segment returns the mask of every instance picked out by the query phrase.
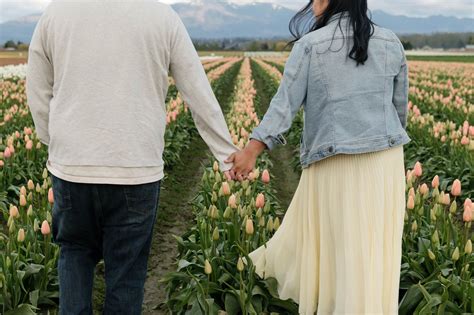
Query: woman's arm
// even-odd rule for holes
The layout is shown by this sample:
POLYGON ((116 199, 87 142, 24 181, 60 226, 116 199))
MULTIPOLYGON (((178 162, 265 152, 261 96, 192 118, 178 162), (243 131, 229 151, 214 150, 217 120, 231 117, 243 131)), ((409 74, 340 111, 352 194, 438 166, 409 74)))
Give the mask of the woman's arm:
POLYGON ((311 45, 303 41, 299 41, 295 45, 287 61, 283 77, 280 86, 259 126, 254 129, 250 141, 244 150, 231 156, 227 161, 235 163, 232 171, 238 176, 245 177, 252 171, 255 166, 256 160, 265 148, 271 150, 278 144, 286 144, 283 134, 289 130, 292 124, 294 118, 304 102, 306 98, 308 83, 308 78, 310 65, 311 45))

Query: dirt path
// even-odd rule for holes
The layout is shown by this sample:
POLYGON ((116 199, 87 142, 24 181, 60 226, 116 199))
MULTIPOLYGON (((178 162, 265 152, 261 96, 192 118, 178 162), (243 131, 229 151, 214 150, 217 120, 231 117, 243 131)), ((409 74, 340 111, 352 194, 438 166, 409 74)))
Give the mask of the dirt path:
POLYGON ((145 285, 144 310, 143 314, 168 314, 165 307, 159 307, 166 297, 165 286, 158 281, 167 273, 176 270, 175 264, 177 253, 177 244, 172 235, 182 235, 188 230, 193 221, 194 217, 192 210, 191 200, 196 196, 201 178, 204 171, 203 166, 209 164, 207 158, 207 147, 200 137, 196 135, 189 149, 182 153, 182 162, 173 169, 168 171, 169 176, 163 182, 160 198, 159 213, 155 227, 152 247, 148 264, 148 276, 145 285))

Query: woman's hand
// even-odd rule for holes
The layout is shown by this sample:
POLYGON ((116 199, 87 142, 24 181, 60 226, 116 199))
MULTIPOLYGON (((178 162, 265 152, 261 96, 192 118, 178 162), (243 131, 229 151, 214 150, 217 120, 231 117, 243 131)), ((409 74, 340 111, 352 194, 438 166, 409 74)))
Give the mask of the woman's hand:
POLYGON ((245 180, 250 172, 255 168, 256 161, 259 155, 263 152, 267 145, 259 141, 252 139, 249 143, 244 150, 235 153, 230 156, 226 161, 226 163, 234 163, 233 167, 230 172, 231 177, 237 179, 241 181, 245 180))

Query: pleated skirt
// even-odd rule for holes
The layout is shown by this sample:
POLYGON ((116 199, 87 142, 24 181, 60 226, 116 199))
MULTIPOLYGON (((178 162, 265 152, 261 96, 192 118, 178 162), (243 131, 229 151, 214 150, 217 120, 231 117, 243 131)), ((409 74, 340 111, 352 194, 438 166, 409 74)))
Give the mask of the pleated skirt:
POLYGON ((298 187, 279 229, 267 244, 249 254, 256 268, 257 274, 264 278, 273 277, 277 279, 280 299, 292 299, 299 304, 299 314, 397 314, 401 260, 402 237, 405 207, 405 180, 403 147, 399 146, 382 151, 353 155, 337 155, 318 162, 303 170, 298 187))

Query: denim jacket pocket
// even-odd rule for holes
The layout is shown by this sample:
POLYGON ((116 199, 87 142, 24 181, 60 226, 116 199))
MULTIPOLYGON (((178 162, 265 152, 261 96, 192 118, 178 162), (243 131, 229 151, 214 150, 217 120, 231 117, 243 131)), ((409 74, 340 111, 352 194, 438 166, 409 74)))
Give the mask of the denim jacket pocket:
POLYGON ((51 174, 52 188, 54 197, 53 212, 58 211, 66 211, 72 209, 70 186, 68 182, 60 179, 55 176, 51 174))

